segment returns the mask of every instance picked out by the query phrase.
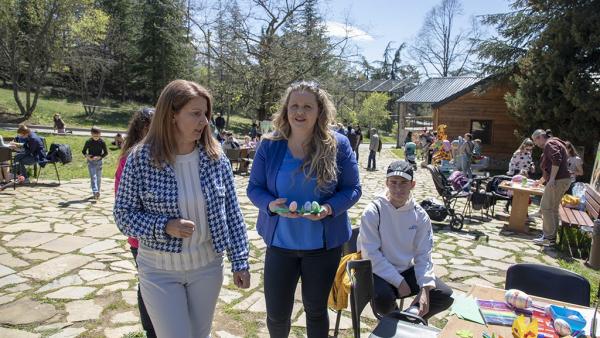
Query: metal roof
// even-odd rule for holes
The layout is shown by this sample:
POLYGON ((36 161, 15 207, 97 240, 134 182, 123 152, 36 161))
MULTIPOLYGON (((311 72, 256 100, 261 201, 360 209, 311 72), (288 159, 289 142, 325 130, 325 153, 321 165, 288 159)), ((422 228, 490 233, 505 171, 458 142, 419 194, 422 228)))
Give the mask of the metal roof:
POLYGON ((383 80, 369 80, 353 89, 354 91, 365 92, 386 92, 401 93, 405 91, 410 85, 409 80, 397 80, 385 79, 383 80))
POLYGON ((474 77, 445 77, 443 78, 430 78, 397 100, 397 102, 416 103, 430 103, 434 105, 442 103, 462 95, 470 90, 483 80, 482 78, 474 77))

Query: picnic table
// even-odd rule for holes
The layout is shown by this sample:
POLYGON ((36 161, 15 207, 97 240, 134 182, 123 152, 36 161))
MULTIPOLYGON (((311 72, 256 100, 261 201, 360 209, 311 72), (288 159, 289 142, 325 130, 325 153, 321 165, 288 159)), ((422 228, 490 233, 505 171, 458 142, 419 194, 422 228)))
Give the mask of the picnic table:
MULTIPOLYGON (((464 320, 454 316, 448 321, 438 338, 453 338, 457 337, 456 332, 462 330, 468 330, 473 333, 473 337, 482 337, 483 333, 486 332, 491 335, 491 333, 505 337, 512 337, 511 327, 507 326, 491 325, 491 324, 487 326, 473 322, 464 320)), ((485 300, 489 300, 504 301, 505 290, 501 289, 481 286, 475 286, 472 287, 468 295, 472 296, 478 299, 485 300)), ((588 308, 555 300, 548 299, 540 297, 532 296, 533 299, 536 304, 550 304, 569 307, 578 310, 592 311, 594 310, 588 308)))
POLYGON ((506 190, 510 190, 513 192, 512 203, 512 209, 511 207, 509 222, 507 230, 523 233, 529 233, 529 227, 527 224, 527 214, 530 195, 543 195, 544 190, 543 186, 523 186, 519 183, 513 183, 510 181, 504 181, 500 183, 499 187, 506 190))

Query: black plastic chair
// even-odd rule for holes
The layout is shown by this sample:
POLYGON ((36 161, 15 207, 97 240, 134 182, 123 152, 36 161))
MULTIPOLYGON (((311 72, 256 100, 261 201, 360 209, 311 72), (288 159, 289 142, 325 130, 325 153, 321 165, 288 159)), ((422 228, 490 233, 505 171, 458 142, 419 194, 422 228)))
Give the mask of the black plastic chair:
POLYGON ((489 193, 491 197, 490 205, 491 207, 491 216, 493 217, 495 214, 495 206, 498 201, 508 201, 512 200, 512 197, 507 195, 507 192, 503 189, 499 188, 500 183, 504 181, 509 181, 513 178, 511 176, 503 175, 496 175, 491 178, 486 185, 486 194, 489 193))
MULTIPOLYGON (((350 300, 353 330, 355 338, 360 338, 360 317, 367 304, 371 304, 371 308, 374 309, 372 302, 374 294, 373 287, 373 277, 372 268, 370 260, 354 260, 347 263, 346 271, 351 281, 351 285, 350 300)), ((421 324, 427 326, 426 321, 421 317, 405 312, 395 311, 387 315, 383 316, 373 311, 379 322, 373 333, 380 335, 384 333, 390 337, 395 336, 399 321, 404 321, 408 323, 421 324)))
MULTIPOLYGON (((356 228, 352 228, 352 232, 351 237, 347 242, 343 244, 342 249, 342 257, 349 254, 356 253, 358 249, 357 248, 357 238, 360 230, 357 226, 356 228)), ((336 316, 336 320, 334 330, 334 337, 337 337, 339 332, 339 328, 342 312, 342 310, 338 310, 336 316)))
MULTIPOLYGON (((347 263, 346 271, 350 277, 351 283, 350 299, 352 323, 355 338, 360 338, 360 316, 367 304, 371 303, 373 296, 373 282, 372 269, 370 260, 354 260, 347 263)), ((379 315, 375 314, 379 319, 380 319, 379 315)))
MULTIPOLYGON (((359 226, 354 228, 352 228, 352 232, 351 237, 347 242, 343 244, 342 249, 342 257, 349 254, 356 253, 358 250, 357 244, 357 240, 360 230, 359 226)), ((339 327, 343 310, 338 310, 336 316, 336 320, 334 329, 334 333, 333 337, 337 337, 339 332, 339 327)), ((400 300, 400 309, 402 309, 404 304, 404 300, 402 297, 400 300)), ((381 317, 373 311, 378 318, 381 317)), ((372 280, 371 282, 371 289, 372 287, 372 280)))
POLYGON ((575 273, 561 268, 544 265, 527 263, 519 263, 511 266, 507 271, 505 285, 505 289, 517 289, 531 295, 589 307, 590 303, 590 285, 587 279, 575 273))

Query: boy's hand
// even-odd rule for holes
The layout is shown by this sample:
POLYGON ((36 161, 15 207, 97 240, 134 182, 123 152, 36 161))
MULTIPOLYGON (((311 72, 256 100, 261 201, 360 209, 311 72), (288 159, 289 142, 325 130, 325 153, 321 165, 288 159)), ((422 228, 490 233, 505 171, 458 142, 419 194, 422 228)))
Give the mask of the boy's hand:
POLYGON ((429 311, 429 287, 423 287, 415 298, 411 306, 413 305, 417 305, 419 309, 419 316, 422 317, 426 315, 429 311))
POLYGON ((409 286, 405 280, 402 280, 401 284, 398 287, 398 292, 400 297, 406 297, 410 295, 411 293, 410 287, 409 286))

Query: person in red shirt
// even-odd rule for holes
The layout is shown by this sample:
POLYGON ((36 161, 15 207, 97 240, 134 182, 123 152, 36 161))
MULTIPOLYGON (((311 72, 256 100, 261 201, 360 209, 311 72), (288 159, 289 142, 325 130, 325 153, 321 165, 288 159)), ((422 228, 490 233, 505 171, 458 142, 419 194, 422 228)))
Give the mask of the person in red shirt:
POLYGON ((548 136, 547 131, 538 128, 532 135, 532 139, 537 146, 543 149, 543 153, 540 162, 540 166, 543 175, 539 183, 546 184, 540 205, 540 210, 543 220, 543 234, 540 238, 534 239, 534 244, 545 246, 552 246, 555 244, 557 231, 560 219, 558 211, 561 199, 568 189, 571 183, 570 174, 568 170, 568 154, 565 146, 565 142, 558 138, 548 136))

